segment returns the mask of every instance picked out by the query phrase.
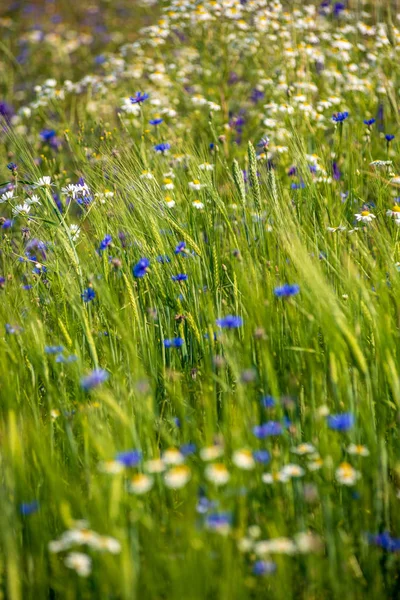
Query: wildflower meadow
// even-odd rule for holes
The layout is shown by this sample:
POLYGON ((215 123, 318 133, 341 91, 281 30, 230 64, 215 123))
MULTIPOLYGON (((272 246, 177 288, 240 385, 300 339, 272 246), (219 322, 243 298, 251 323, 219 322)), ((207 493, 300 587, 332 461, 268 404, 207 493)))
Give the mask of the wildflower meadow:
POLYGON ((105 600, 373 600, 400 598, 400 7, 392 1, 166 0, 69 0, 1 0, 0 17, 0 600, 105 600))

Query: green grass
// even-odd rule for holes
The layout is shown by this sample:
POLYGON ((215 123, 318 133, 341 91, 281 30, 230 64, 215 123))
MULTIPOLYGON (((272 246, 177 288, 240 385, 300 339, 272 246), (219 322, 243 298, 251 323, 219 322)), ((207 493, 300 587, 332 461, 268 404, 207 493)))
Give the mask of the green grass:
POLYGON ((47 12, 6 7, 0 19, 0 93, 15 112, 4 115, 0 135, 0 195, 13 189, 15 195, 1 203, 0 289, 0 591, 3 598, 202 600, 399 598, 400 464, 399 422, 400 280, 399 230, 393 209, 398 193, 398 108, 400 29, 395 11, 378 2, 320 16, 307 5, 289 2, 284 9, 270 2, 231 3, 243 16, 238 20, 228 2, 204 3, 202 9, 188 1, 150 6, 98 2, 95 8, 47 5, 47 12), (332 430, 327 416, 351 412, 356 422, 347 432, 332 430), (122 108, 124 100, 139 91, 150 94, 132 116, 122 108), (107 374, 106 381, 86 391, 81 381, 96 368, 107 374), (259 439, 253 428, 269 422, 279 423, 282 432, 259 439), (84 201, 62 190, 82 177, 87 187, 84 201), (142 453, 137 465, 123 467, 120 453, 135 449, 142 453), (215 321, 229 315, 242 318, 240 327, 220 328, 215 321), (285 284, 299 285, 299 294, 278 298, 276 288, 285 284), (261 465, 242 451, 268 450, 270 461, 261 465), (387 531, 395 541, 383 549, 370 538, 387 531), (142 257, 151 262, 143 277, 135 277, 133 269, 142 257), (25 215, 14 210, 34 193, 38 198, 25 215), (368 456, 348 453, 350 444, 366 446, 368 456), (335 125, 332 114, 348 110, 349 118, 335 125), (69 562, 75 551, 84 554, 77 567, 69 562), (165 347, 165 340, 180 338, 181 347, 165 347), (221 456, 204 461, 208 446, 221 456), (153 149, 159 143, 171 144, 166 154, 153 149), (273 396, 276 405, 266 409, 262 398, 273 396), (86 303, 81 296, 93 289, 96 297, 86 303), (53 185, 36 185, 42 176, 49 176, 53 185), (148 124, 159 113, 164 121, 156 126, 148 124), (354 221, 363 210, 371 222, 354 221), (257 144, 267 135, 271 139, 266 149, 257 144), (135 485, 152 486, 141 495, 135 485), (107 234, 112 242, 98 251, 107 234), (55 130, 47 142, 42 130, 55 130), (340 466, 350 478, 343 484, 340 466), (49 354, 48 346, 64 347, 49 354), (39 23, 42 36, 31 29, 39 23), (259 575, 261 567, 275 571, 259 575))

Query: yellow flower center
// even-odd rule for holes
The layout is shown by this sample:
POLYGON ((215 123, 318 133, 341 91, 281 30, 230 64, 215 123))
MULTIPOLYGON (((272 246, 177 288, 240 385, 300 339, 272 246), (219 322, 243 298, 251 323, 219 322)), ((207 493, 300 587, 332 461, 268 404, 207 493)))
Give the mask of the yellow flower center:
POLYGON ((371 213, 367 210, 365 210, 361 212, 361 215, 363 216, 367 216, 371 213))

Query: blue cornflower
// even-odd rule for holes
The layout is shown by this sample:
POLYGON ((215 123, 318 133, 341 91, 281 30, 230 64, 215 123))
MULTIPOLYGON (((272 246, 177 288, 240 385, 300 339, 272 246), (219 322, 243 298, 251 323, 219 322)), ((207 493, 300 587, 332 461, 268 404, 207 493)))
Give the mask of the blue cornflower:
POLYGON ((56 134, 55 130, 51 129, 43 129, 40 133, 40 137, 42 140, 43 141, 48 142, 52 140, 56 135, 56 134))
POLYGON ((145 276, 147 272, 150 265, 150 260, 146 258, 141 258, 136 264, 133 268, 133 275, 136 277, 141 278, 145 276))
POLYGON ((26 516, 28 516, 36 512, 39 508, 39 504, 36 500, 26 503, 21 503, 19 507, 19 511, 21 515, 26 516))
POLYGON ((385 137, 386 140, 389 144, 395 137, 395 135, 391 134, 386 134, 385 137))
POLYGON ((133 449, 118 453, 115 458, 116 461, 122 464, 126 467, 130 468, 135 467, 141 462, 142 454, 140 450, 133 449))
POLYGON ((209 500, 206 496, 200 496, 196 507, 196 511, 201 514, 205 514, 210 510, 215 509, 217 506, 217 502, 209 500))
POLYGON ((56 354, 61 353, 64 351, 64 347, 61 345, 57 345, 59 346, 45 346, 45 350, 44 348, 46 354, 56 354))
POLYGON ((11 162, 7 164, 7 169, 14 173, 18 168, 17 164, 13 162, 11 162))
POLYGON ((265 408, 271 408, 275 407, 275 400, 272 396, 268 395, 261 398, 261 405, 265 408))
POLYGON ((170 148, 171 147, 169 143, 159 143, 154 146, 154 150, 158 153, 165 154, 170 148))
POLYGON ((264 450, 258 450, 253 452, 253 456, 254 458, 257 463, 266 464, 270 461, 270 455, 268 451, 264 450))
POLYGON ((274 291, 275 296, 282 298, 283 297, 290 297, 295 295, 299 293, 300 289, 299 285, 295 284, 284 284, 284 285, 276 287, 274 291))
POLYGON ((334 11, 333 11, 335 16, 339 16, 340 13, 344 10, 345 10, 346 6, 343 2, 336 2, 334 6, 334 11))
POLYGON ((89 287, 86 289, 85 289, 81 296, 84 302, 87 303, 91 301, 95 298, 96 294, 93 288, 89 287))
POLYGON ((337 123, 345 121, 348 117, 349 116, 349 112, 345 111, 346 112, 340 112, 336 113, 332 116, 332 120, 337 123))
POLYGON ((106 249, 112 242, 112 236, 108 234, 106 234, 104 238, 100 243, 99 247, 99 251, 100 253, 106 249))
POLYGON ((346 432, 352 428, 355 422, 354 414, 350 413, 338 413, 340 414, 328 415, 327 420, 328 426, 330 429, 342 432, 346 432))
POLYGON ((269 421, 259 426, 255 426, 253 429, 253 434, 259 439, 263 439, 270 436, 280 435, 282 432, 282 426, 280 422, 274 421, 269 421))
POLYGON ((157 262, 163 264, 171 262, 170 258, 166 255, 161 255, 156 258, 157 262))
POLYGON ((291 185, 291 189, 297 190, 298 189, 303 189, 307 186, 306 185, 304 181, 300 181, 299 183, 293 182, 291 185))
POLYGON ((109 377, 109 373, 103 369, 97 368, 90 373, 86 376, 81 379, 81 386, 86 392, 98 386, 107 381, 109 377))
POLYGON ((186 246, 186 243, 183 241, 176 246, 175 250, 175 254, 179 254, 179 253, 183 252, 186 246))
POLYGON ((78 358, 76 355, 72 354, 66 357, 62 354, 58 354, 55 359, 55 362, 58 363, 62 363, 66 364, 75 362, 79 359, 78 358))
POLYGON ((226 316, 216 320, 216 323, 219 327, 224 328, 231 329, 241 327, 243 324, 243 320, 241 317, 232 315, 228 315, 226 316))
POLYGON ((7 334, 16 334, 22 331, 22 328, 17 325, 16 326, 12 326, 12 325, 8 323, 6 324, 5 325, 5 329, 7 334))
POLYGON ((376 121, 375 117, 370 119, 366 120, 363 121, 365 125, 367 125, 369 127, 375 123, 376 121))
POLYGON ((173 347, 178 348, 183 346, 184 342, 183 338, 177 337, 176 338, 166 339, 164 339, 163 343, 165 348, 171 348, 173 347))
POLYGON ((253 574, 259 576, 261 576, 274 573, 276 570, 276 563, 269 561, 263 560, 259 560, 254 563, 253 568, 253 574))
POLYGON ((205 520, 205 524, 208 529, 216 531, 225 531, 231 526, 232 520, 232 515, 229 513, 212 513, 207 516, 205 520))
POLYGON ((5 219, 2 224, 2 229, 8 229, 12 227, 14 223, 14 220, 10 219, 5 219))
POLYGON ((373 544, 384 549, 384 550, 392 552, 396 552, 400 550, 400 539, 392 537, 389 532, 385 532, 375 535, 369 535, 368 538, 369 543, 373 544))
POLYGON ((262 138, 261 139, 258 143, 257 146, 265 149, 267 148, 270 142, 270 139, 267 137, 269 136, 266 136, 262 138))
POLYGON ((188 279, 188 275, 186 274, 181 274, 183 273, 172 276, 172 280, 174 281, 178 281, 178 282, 182 281, 186 281, 188 279))
POLYGON ((131 103, 134 104, 140 104, 142 103, 149 98, 149 94, 140 92, 136 92, 136 94, 132 97, 130 97, 131 103))
POLYGON ((189 456, 193 454, 196 450, 196 445, 193 443, 189 443, 181 445, 180 450, 181 453, 185 456, 189 456))
POLYGON ((156 126, 162 123, 163 121, 163 119, 161 118, 154 118, 156 119, 151 119, 149 122, 150 125, 156 126))

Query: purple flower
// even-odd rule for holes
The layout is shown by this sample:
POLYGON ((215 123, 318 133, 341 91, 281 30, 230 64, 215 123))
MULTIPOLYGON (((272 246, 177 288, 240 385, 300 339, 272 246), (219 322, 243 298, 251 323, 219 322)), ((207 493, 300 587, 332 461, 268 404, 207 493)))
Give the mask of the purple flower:
POLYGON ((133 275, 136 277, 141 278, 145 276, 147 272, 150 265, 150 263, 149 259, 145 258, 141 258, 138 262, 133 268, 133 275))
POLYGON ((81 379, 81 386, 86 392, 98 386, 107 381, 109 377, 109 373, 103 369, 97 368, 90 373, 86 376, 81 379))
POLYGON ((224 328, 231 329, 241 327, 243 324, 243 319, 238 316, 228 315, 226 316, 216 320, 216 323, 219 327, 224 328))
POLYGON ((338 414, 328 415, 327 419, 328 427, 333 430, 344 432, 348 431, 354 426, 355 420, 353 413, 340 413, 338 414))
POLYGON ((274 291, 275 296, 282 298, 283 297, 290 297, 295 295, 299 293, 300 289, 299 285, 295 284, 285 284, 283 285, 275 288, 274 291))
POLYGON ((141 462, 142 454, 140 450, 133 449, 118 453, 115 458, 116 461, 122 464, 126 467, 131 468, 135 467, 141 462))
POLYGON ((341 176, 341 172, 336 162, 335 161, 332 163, 332 167, 333 179, 336 180, 340 180, 341 176))

